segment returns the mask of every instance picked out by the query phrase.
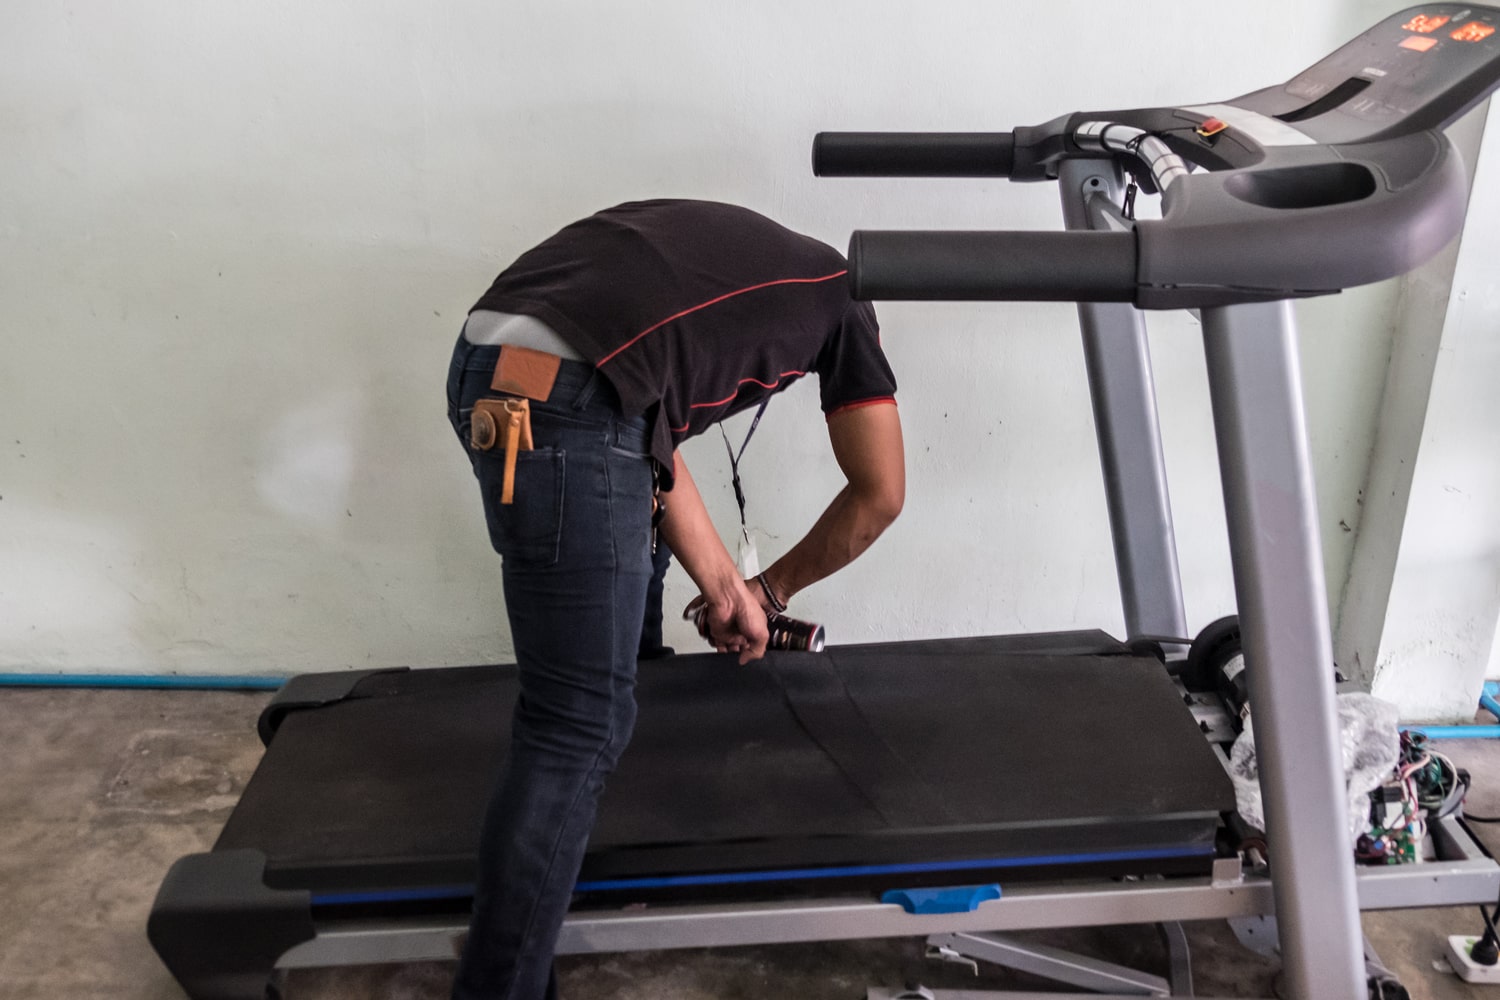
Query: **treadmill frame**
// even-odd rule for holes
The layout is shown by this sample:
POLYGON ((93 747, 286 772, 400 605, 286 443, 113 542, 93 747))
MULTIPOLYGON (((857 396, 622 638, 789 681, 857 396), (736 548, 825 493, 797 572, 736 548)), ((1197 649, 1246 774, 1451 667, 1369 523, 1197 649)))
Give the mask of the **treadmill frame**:
MULTIPOLYGON (((1357 871, 1348 844, 1326 603, 1290 306, 1284 302, 1205 309, 1203 323, 1236 581, 1266 795, 1272 875, 1242 873, 1238 860, 1218 861, 1211 877, 1021 885, 968 913, 916 916, 867 898, 834 898, 771 903, 655 906, 640 910, 575 912, 566 919, 558 945, 559 954, 692 948, 1057 927, 1150 923, 1276 915, 1289 996, 1298 1000, 1363 1000, 1367 990, 1358 910, 1488 903, 1500 894, 1500 868, 1454 819, 1439 820, 1432 828, 1440 861, 1357 871)), ((455 959, 469 921, 457 916, 317 920, 307 891, 269 890, 261 880, 265 856, 246 850, 184 857, 161 888, 180 904, 172 914, 152 914, 151 938, 178 979, 196 996, 260 998, 272 969, 455 959), (183 953, 164 946, 187 924, 220 946, 183 953), (227 893, 238 901, 231 910, 220 906, 227 893)), ((1082 172, 1067 170, 1063 181, 1082 181, 1071 193, 1085 200, 1104 197, 1082 172)), ((1164 506, 1157 522, 1137 516, 1123 533, 1150 534, 1150 523, 1171 525, 1164 506)), ((1154 405, 1129 407, 1150 425, 1136 430, 1157 439, 1154 405)), ((1139 385, 1148 366, 1144 337, 1136 337, 1141 368, 1127 375, 1139 385)), ((1091 366, 1091 380, 1111 378, 1110 366, 1091 366)), ((1118 477, 1105 475, 1113 513, 1118 477)), ((1096 418, 1119 433, 1120 413, 1096 418)), ((1157 561, 1158 572, 1176 573, 1175 558, 1157 561)), ((1093 218, 1110 219, 1107 206, 1094 201, 1093 218)), ((1122 571, 1122 590, 1141 584, 1122 571)))
MULTIPOLYGON (((582 954, 918 936, 948 933, 1116 925, 1265 916, 1277 912, 1274 880, 1264 874, 1244 873, 1235 859, 1220 859, 1212 877, 1130 882, 1019 886, 967 913, 913 916, 898 906, 864 898, 830 898, 783 902, 664 906, 633 910, 574 912, 564 922, 557 953, 582 954)), ((1433 836, 1450 860, 1359 870, 1356 880, 1360 910, 1375 910, 1467 905, 1490 902, 1500 894, 1500 868, 1451 816, 1433 824, 1433 836)), ((318 925, 315 938, 286 951, 275 964, 279 970, 341 965, 453 960, 469 927, 466 919, 451 917, 330 921, 318 925)))
MULTIPOLYGON (((1366 994, 1363 942, 1348 831, 1345 784, 1336 708, 1332 641, 1314 482, 1308 450, 1295 321, 1290 300, 1204 308, 1200 313, 1243 646, 1249 681, 1268 834, 1278 872, 1273 891, 1289 997, 1299 1000, 1361 1000, 1366 994)), ((1133 551, 1155 530, 1171 541, 1171 518, 1161 468, 1147 470, 1161 489, 1134 488, 1110 443, 1113 439, 1149 443, 1162 453, 1153 397, 1129 409, 1114 407, 1096 418, 1126 614, 1142 603, 1133 587, 1156 585, 1159 602, 1181 594, 1174 557, 1154 581, 1134 573, 1133 551), (1115 512, 1130 506, 1130 518, 1115 512)), ((1060 195, 1068 228, 1098 230, 1126 227, 1112 200, 1121 185, 1121 167, 1113 161, 1066 160, 1059 171, 1060 195)), ((1087 356, 1096 402, 1104 395, 1150 384, 1144 325, 1137 312, 1137 327, 1121 360, 1132 364, 1120 376, 1092 349, 1087 356)), ((1079 308, 1087 345, 1101 315, 1132 308, 1120 305, 1079 308)))
MULTIPOLYGON (((1292 309, 1285 301, 1203 309, 1201 315, 1233 566, 1253 702, 1275 877, 1243 874, 1238 861, 1217 862, 1214 877, 1097 885, 1021 886, 967 914, 912 916, 893 904, 843 899, 575 913, 563 925, 559 954, 645 950, 1245 917, 1276 914, 1290 997, 1360 1000, 1366 992, 1361 910, 1485 903, 1500 895, 1500 868, 1452 818, 1432 825, 1443 861, 1357 871, 1348 844, 1326 592, 1292 309)), ((1140 311, 1123 304, 1080 304, 1079 311, 1129 640, 1182 638, 1185 620, 1144 321, 1140 311)), ((450 919, 329 923, 280 958, 281 967, 452 958, 466 927, 450 919)), ((1111 161, 1069 160, 1058 176, 1066 221, 1072 229, 1128 227, 1114 204, 1124 186, 1120 167, 1111 161)))

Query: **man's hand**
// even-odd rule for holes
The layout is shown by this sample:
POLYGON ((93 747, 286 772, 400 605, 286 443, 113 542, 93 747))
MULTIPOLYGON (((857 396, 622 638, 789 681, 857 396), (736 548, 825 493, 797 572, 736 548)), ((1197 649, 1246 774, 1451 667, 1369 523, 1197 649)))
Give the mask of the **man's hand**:
POLYGON ((685 611, 685 617, 694 618, 699 609, 706 607, 708 640, 718 652, 739 653, 739 663, 743 665, 764 655, 769 637, 766 613, 755 600, 749 585, 743 583, 719 599, 710 599, 701 594, 690 603, 685 611))
MULTIPOLYGON (((766 587, 770 587, 776 593, 776 584, 769 579, 769 571, 760 578, 749 578, 744 581, 744 586, 765 614, 780 613, 776 605, 767 594, 766 587), (763 586, 762 578, 766 579, 763 586)), ((706 598, 700 594, 687 605, 684 611, 684 618, 690 620, 694 618, 698 609, 704 605, 706 598)), ((781 605, 785 607, 786 601, 782 600, 781 605)), ((778 601, 780 596, 778 591, 778 601)))

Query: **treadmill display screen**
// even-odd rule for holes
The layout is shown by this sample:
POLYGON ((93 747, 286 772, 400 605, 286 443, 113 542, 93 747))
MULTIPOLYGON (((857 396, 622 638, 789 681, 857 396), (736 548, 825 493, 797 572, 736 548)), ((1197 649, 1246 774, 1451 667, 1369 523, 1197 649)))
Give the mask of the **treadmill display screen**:
POLYGON ((1429 15, 1423 14, 1414 17, 1403 25, 1404 30, 1428 34, 1434 32, 1450 21, 1450 17, 1446 15, 1429 15))
POLYGON ((1500 8, 1456 3, 1436 3, 1394 16, 1361 35, 1291 81, 1285 92, 1307 108, 1342 87, 1350 89, 1347 98, 1299 123, 1298 127, 1319 140, 1356 141, 1365 135, 1392 128, 1437 101, 1461 105, 1466 95, 1500 72, 1500 8), (1357 81, 1365 82, 1357 91, 1352 86, 1357 81))
POLYGON ((1473 21, 1450 33, 1453 39, 1464 42, 1479 42, 1494 34, 1496 30, 1494 26, 1477 21, 1473 21))

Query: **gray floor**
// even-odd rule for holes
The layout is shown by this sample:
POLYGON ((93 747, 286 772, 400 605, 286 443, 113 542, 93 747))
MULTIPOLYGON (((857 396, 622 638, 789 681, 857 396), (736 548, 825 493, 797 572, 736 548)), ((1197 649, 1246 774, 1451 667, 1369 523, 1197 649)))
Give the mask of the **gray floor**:
MULTIPOLYGON (((268 695, 240 693, 0 689, 0 959, 0 999, 12 1000, 181 998, 182 993, 151 952, 144 935, 146 916, 160 877, 177 856, 208 848, 260 755, 253 723, 268 695)), ((996 972, 976 981, 961 970, 925 967, 917 940, 899 940, 586 957, 562 960, 562 988, 566 1000, 739 1000, 857 1000, 868 985, 899 987, 910 978, 934 987, 967 988, 988 985, 1044 990, 1040 982, 996 972)), ((1446 934, 1474 931, 1478 913, 1468 909, 1367 914, 1366 928, 1381 954, 1418 999, 1483 997, 1485 990, 1459 982, 1440 961, 1446 934)), ((428 964, 298 973, 286 982, 286 1000, 386 997, 420 1000, 445 997, 451 966, 428 964)), ((1222 924, 1190 925, 1199 993, 1214 997, 1270 996, 1273 965, 1241 949, 1222 924)), ((1150 929, 1134 927, 1059 932, 1032 936, 1162 972, 1162 950, 1150 929)), ((1500 813, 1500 741, 1447 743, 1445 747, 1475 773, 1474 812, 1500 813)), ((1486 841, 1500 848, 1499 829, 1486 841)))

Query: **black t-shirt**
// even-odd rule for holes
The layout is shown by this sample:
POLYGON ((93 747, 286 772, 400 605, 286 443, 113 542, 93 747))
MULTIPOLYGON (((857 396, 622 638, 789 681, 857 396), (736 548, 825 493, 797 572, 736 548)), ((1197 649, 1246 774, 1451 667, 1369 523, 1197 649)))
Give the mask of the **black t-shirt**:
POLYGON ((652 454, 670 481, 673 448, 719 420, 756 404, 811 371, 819 374, 823 412, 894 398, 896 382, 879 345, 877 321, 870 304, 850 300, 844 257, 828 245, 793 232, 748 209, 703 201, 662 200, 622 204, 570 225, 518 259, 502 273, 473 308, 530 315, 546 323, 612 381, 627 415, 648 414, 652 421, 652 454))

